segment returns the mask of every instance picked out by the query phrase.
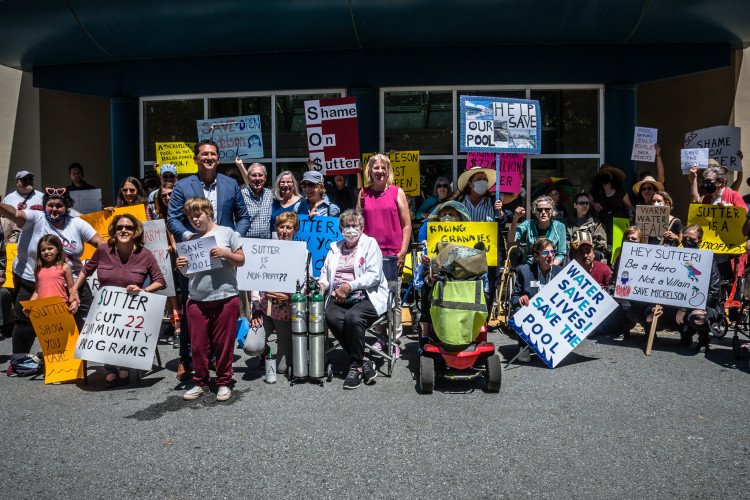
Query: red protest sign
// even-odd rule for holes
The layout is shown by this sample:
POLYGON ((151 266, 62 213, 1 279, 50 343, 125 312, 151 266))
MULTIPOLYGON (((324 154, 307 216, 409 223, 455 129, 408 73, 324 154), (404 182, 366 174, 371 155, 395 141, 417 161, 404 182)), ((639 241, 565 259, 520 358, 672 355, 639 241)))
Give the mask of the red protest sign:
POLYGON ((325 175, 356 173, 360 172, 360 167, 356 101, 354 97, 347 97, 304 101, 309 154, 312 161, 317 165, 316 169, 325 175))

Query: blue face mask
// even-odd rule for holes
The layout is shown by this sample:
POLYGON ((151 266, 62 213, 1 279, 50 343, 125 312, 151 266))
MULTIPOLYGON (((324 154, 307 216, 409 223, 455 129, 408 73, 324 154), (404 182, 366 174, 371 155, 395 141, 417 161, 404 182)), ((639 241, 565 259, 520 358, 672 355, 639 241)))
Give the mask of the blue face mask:
POLYGON ((49 214, 45 212, 45 217, 49 223, 54 223, 58 222, 62 220, 68 215, 67 210, 64 214, 54 218, 49 215, 49 214))

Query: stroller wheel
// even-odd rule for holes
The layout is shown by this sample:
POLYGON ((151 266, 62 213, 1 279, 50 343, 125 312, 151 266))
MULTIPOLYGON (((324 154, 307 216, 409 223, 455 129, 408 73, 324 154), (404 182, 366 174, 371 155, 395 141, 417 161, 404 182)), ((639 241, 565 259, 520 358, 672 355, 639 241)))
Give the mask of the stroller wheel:
POLYGON ((729 329, 729 322, 725 315, 722 315, 720 321, 713 325, 710 325, 710 329, 714 337, 719 338, 724 337, 727 333, 729 329))
POLYGON ((498 355, 495 354, 487 358, 486 365, 487 389, 490 392, 496 393, 500 391, 502 380, 502 366, 501 361, 498 355))
POLYGON ((433 359, 425 356, 421 356, 420 359, 419 386, 422 393, 429 394, 433 392, 435 384, 435 368, 433 359))

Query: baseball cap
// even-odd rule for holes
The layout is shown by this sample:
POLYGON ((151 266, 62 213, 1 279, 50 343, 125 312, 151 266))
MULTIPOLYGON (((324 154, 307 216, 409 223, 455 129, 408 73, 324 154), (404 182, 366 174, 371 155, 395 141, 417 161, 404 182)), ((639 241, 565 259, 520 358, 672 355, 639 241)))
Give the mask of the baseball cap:
POLYGON ((176 167, 172 164, 165 164, 161 165, 159 170, 159 174, 162 175, 165 173, 171 173, 175 175, 177 175, 177 171, 176 167))
POLYGON ((323 177, 321 173, 316 171, 308 171, 303 174, 302 182, 310 182, 316 184, 323 183, 323 177))
POLYGON ((31 172, 23 170, 16 173, 15 180, 19 180, 25 177, 30 176, 33 178, 34 176, 35 175, 31 172))

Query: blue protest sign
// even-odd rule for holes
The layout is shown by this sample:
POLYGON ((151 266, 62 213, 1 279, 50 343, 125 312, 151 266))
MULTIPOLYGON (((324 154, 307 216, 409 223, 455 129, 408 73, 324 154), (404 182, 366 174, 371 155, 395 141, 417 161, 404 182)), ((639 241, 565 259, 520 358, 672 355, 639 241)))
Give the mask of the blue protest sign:
POLYGON ((306 215, 299 215, 300 224, 300 228, 294 237, 294 241, 304 241, 307 245, 307 249, 311 255, 311 272, 314 277, 319 277, 326 256, 332 242, 339 241, 342 237, 339 228, 339 220, 337 217, 319 216, 315 216, 311 219, 306 215))
POLYGON ((554 368, 617 307, 616 303, 576 261, 572 261, 531 299, 528 305, 518 310, 509 321, 511 325, 518 334, 550 368, 554 368))

